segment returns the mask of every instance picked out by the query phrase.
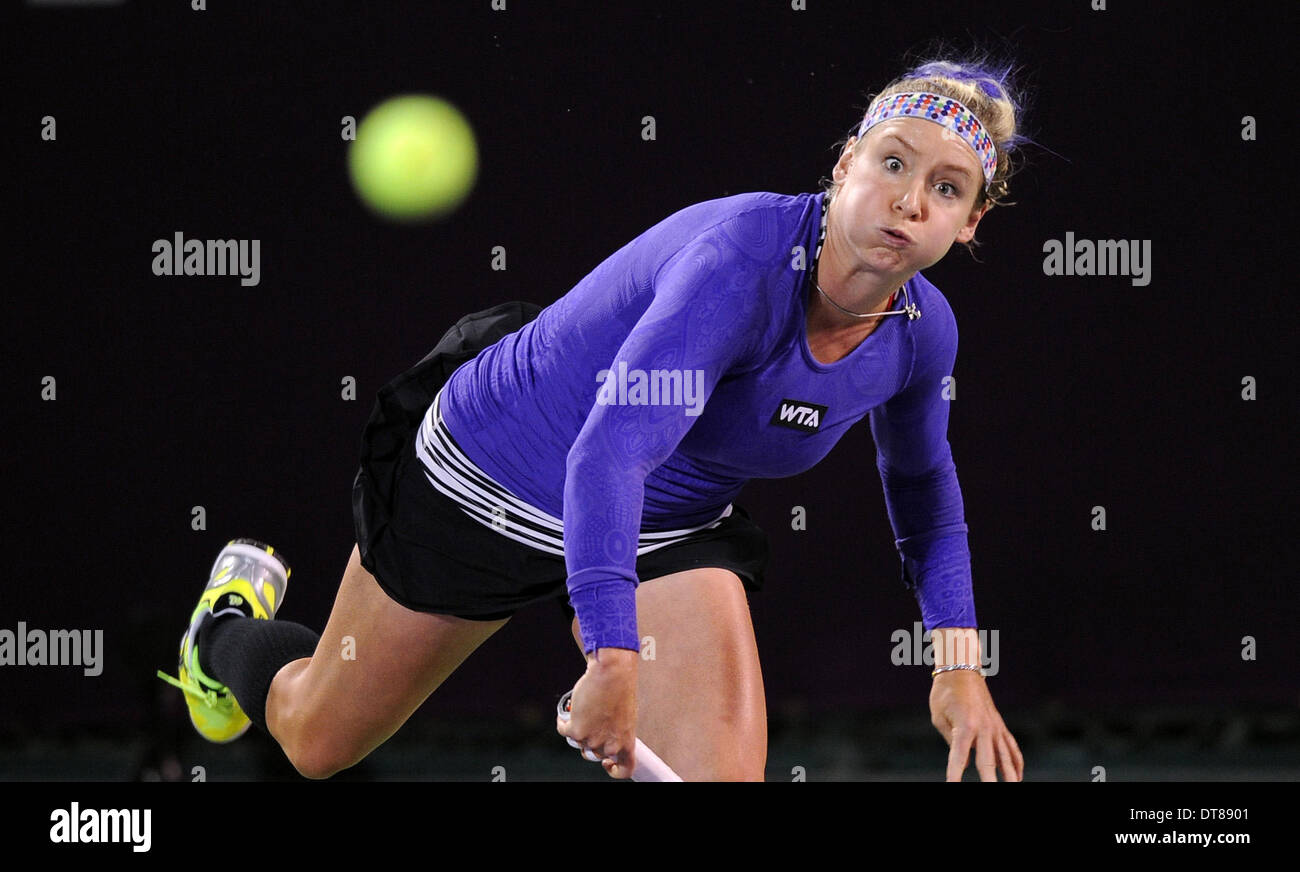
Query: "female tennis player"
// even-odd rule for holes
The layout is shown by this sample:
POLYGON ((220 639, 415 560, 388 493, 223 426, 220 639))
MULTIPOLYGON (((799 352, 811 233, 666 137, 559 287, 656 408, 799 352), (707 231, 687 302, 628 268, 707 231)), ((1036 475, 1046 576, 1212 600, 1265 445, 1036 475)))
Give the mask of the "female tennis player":
POLYGON ((942 61, 923 64, 885 87, 847 138, 827 189, 811 194, 748 193, 697 203, 670 215, 616 251, 567 293, 543 309, 514 301, 463 317, 425 359, 381 390, 366 429, 353 498, 357 541, 324 633, 274 618, 291 572, 277 550, 253 540, 234 540, 222 550, 181 644, 179 677, 196 729, 213 742, 231 741, 255 723, 275 738, 300 774, 322 779, 356 763, 389 738, 457 666, 523 606, 553 597, 572 605, 574 635, 588 663, 573 689, 571 716, 556 727, 616 779, 631 775, 638 736, 685 780, 762 780, 767 753, 766 698, 746 594, 763 586, 767 538, 735 500, 748 479, 792 476, 817 464, 856 421, 868 417, 905 583, 913 589, 938 654, 930 701, 933 722, 950 746, 947 779, 959 780, 973 751, 981 780, 1021 780, 1024 758, 991 699, 980 670, 963 503, 947 438, 948 407, 943 392, 957 353, 956 321, 944 295, 918 272, 974 237, 978 222, 1005 191, 1019 112, 1004 70, 942 61), (638 657, 645 636, 655 638, 655 659, 638 657))

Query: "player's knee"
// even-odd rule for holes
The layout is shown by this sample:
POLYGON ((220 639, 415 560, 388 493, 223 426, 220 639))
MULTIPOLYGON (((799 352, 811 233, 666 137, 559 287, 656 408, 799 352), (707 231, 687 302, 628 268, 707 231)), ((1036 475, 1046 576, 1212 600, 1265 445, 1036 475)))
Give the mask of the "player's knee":
POLYGON ((280 721, 285 735, 280 738, 281 747, 289 761, 302 776, 315 780, 327 779, 359 762, 368 752, 352 737, 340 734, 334 727, 338 720, 327 715, 296 711, 280 721))
POLYGON ((307 736, 305 740, 297 741, 284 749, 287 757, 296 770, 306 778, 316 780, 327 779, 359 762, 365 755, 354 746, 331 740, 327 737, 317 737, 307 736))
POLYGON ((323 780, 327 779, 353 764, 343 762, 343 758, 337 755, 322 752, 314 748, 309 748, 289 754, 290 761, 299 774, 306 778, 314 780, 323 780))

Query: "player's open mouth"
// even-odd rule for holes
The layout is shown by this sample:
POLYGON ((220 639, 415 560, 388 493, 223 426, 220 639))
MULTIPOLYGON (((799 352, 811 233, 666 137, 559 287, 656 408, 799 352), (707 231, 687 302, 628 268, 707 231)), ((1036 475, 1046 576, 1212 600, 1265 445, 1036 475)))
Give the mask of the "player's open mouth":
POLYGON ((910 237, 900 231, 895 231, 881 227, 880 231, 886 242, 892 246, 901 248, 911 245, 912 241, 910 237))

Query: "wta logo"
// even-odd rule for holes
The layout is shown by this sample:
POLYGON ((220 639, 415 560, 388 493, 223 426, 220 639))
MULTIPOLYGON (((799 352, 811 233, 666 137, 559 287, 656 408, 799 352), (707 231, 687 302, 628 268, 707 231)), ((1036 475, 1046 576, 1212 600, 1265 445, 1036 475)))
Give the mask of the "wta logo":
POLYGON ((782 400, 769 423, 806 432, 817 432, 828 407, 804 401, 792 400, 787 398, 782 400))

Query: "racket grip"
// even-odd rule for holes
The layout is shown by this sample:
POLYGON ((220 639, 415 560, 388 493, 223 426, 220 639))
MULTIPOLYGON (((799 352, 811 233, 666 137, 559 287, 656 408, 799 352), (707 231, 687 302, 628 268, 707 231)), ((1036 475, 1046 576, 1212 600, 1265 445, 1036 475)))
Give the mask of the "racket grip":
POLYGON ((639 782, 681 782, 684 780, 638 738, 635 747, 636 763, 630 779, 639 782))
MULTIPOLYGON (((635 752, 636 763, 631 776, 631 781, 642 782, 680 782, 684 781, 664 761, 639 739, 635 739, 635 752)), ((561 720, 568 721, 571 702, 572 691, 567 691, 557 705, 557 713, 561 720)), ((569 737, 566 741, 573 747, 581 749, 580 745, 569 737)))

